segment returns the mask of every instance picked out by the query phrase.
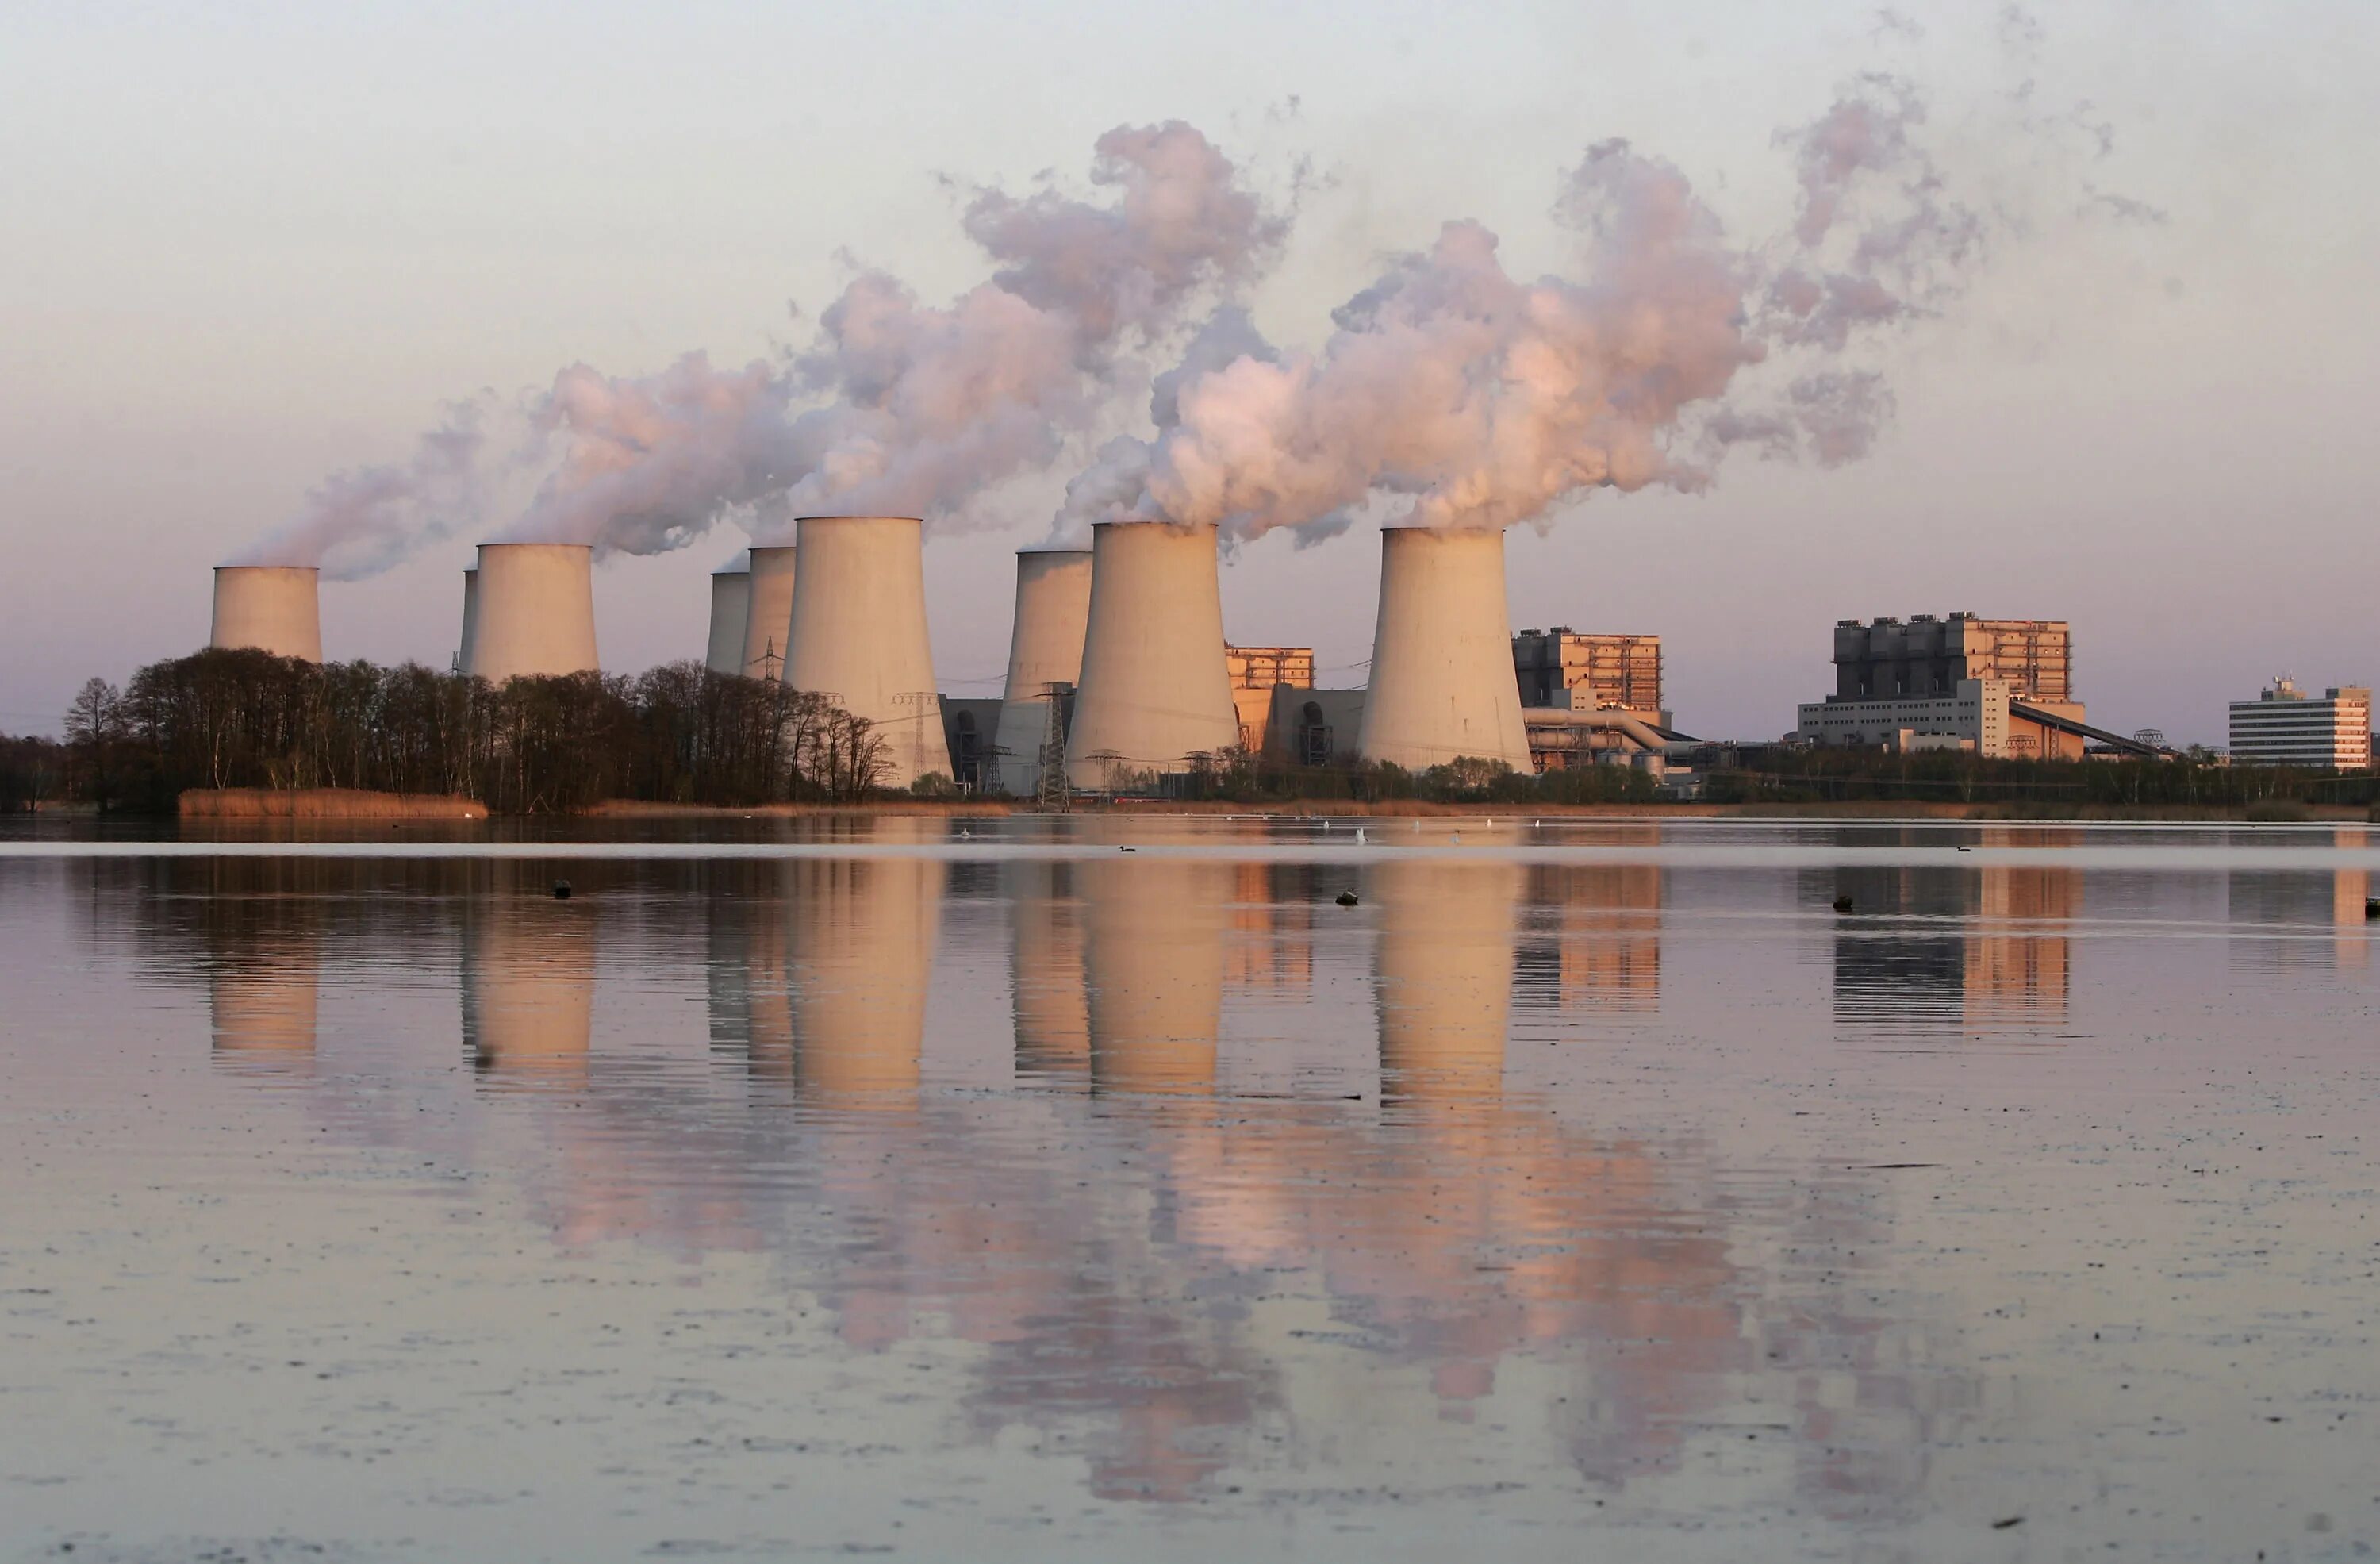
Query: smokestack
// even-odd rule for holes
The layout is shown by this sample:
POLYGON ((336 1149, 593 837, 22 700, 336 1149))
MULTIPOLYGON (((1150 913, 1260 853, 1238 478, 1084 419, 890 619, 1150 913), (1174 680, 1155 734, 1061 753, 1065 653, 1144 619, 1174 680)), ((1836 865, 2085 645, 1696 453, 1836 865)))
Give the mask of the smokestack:
POLYGON ((1089 608, 1093 555, 1089 550, 1028 549, 1018 551, 1016 593, 1007 678, 996 735, 1001 785, 1013 795, 1030 795, 1038 787, 1041 767, 1041 750, 1048 737, 1051 683, 1074 684, 1079 681, 1089 608))
POLYGON ((479 548, 477 605, 465 672, 499 683, 515 677, 566 675, 598 668, 591 588, 591 547, 581 544, 482 544, 479 548))
POLYGON ((280 656, 320 663, 322 656, 319 617, 318 568, 293 566, 222 566, 215 568, 210 647, 219 649, 257 649, 280 656))
MULTIPOLYGON (((796 535, 802 563, 794 590, 791 637, 783 678, 789 687, 827 696, 844 710, 871 722, 887 763, 877 779, 884 788, 905 788, 921 775, 952 773, 933 674, 922 576, 922 522, 914 517, 801 517, 796 535)), ((761 601, 756 585, 756 617, 761 601)))
POLYGON ((1465 756, 1506 763, 1518 772, 1531 769, 1512 655, 1503 564, 1503 534, 1500 530, 1407 528, 1384 529, 1378 609, 1370 673, 1358 744, 1362 757, 1418 771, 1465 756))
POLYGON ((796 579, 796 549, 793 544, 752 547, 746 622, 741 645, 739 674, 755 678, 783 678, 790 655, 792 617, 796 579))
POLYGON ((1067 751, 1069 779, 1076 787, 1102 787, 1111 764, 1135 772, 1180 773, 1191 753, 1225 750, 1239 743, 1239 729, 1224 660, 1217 557, 1218 526, 1104 522, 1093 525, 1093 577, 1080 679, 1067 751))
POLYGON ((713 573, 708 641, 705 662, 708 671, 721 675, 736 675, 742 672, 741 659, 749 618, 752 576, 749 570, 722 569, 713 573))
POLYGON ((478 617, 478 569, 474 567, 463 570, 463 617, 457 654, 454 667, 458 671, 468 670, 472 665, 478 617))

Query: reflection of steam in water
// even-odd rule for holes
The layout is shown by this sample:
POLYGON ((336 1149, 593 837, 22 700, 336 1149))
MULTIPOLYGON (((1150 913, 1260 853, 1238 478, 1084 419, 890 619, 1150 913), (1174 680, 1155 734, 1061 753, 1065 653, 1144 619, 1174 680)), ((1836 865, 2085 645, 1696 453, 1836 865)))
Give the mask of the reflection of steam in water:
MULTIPOLYGON (((2030 1028, 2064 1022, 2069 1008, 2070 942, 2067 928, 2081 908, 2081 874, 2070 867, 1986 865, 1851 866, 1803 877, 1803 902, 1850 900, 1851 911, 1837 918, 1834 935, 1834 1004, 1838 1021, 1881 1024, 2030 1028)), ((1985 848, 2024 845, 2012 832, 1985 830, 1981 842, 1985 848)))
POLYGON ((547 896, 535 866, 497 861, 490 886, 466 902, 460 966, 463 1043, 479 1071, 492 1078, 546 1081, 577 1084, 585 1080, 590 1039, 595 974, 596 914, 590 899, 555 900, 547 896))
POLYGON ((1527 876, 1528 929, 1518 956, 1518 987, 1523 995, 1540 1003, 1647 1014, 1659 1009, 1662 870, 1651 864, 1535 865, 1527 876))
POLYGON ((1175 1092, 1208 1090, 1214 1082, 1224 976, 1225 939, 1234 880, 1230 864, 1201 860, 1100 858, 1078 866, 1086 923, 1085 968, 1092 1081, 1102 1091, 1175 1092))
POLYGON ((1383 1101, 1498 1094, 1501 1086, 1514 960, 1514 924, 1524 877, 1521 865, 1500 861, 1394 858, 1371 864, 1367 886, 1379 909, 1376 972, 1383 1101))
POLYGON ((1010 968, 1016 1071, 1020 1077, 1082 1081, 1088 1080, 1091 1053, 1085 969, 1084 907, 1075 893, 1075 866, 1062 861, 1026 861, 1002 865, 1002 881, 1010 898, 1011 932, 1010 968))

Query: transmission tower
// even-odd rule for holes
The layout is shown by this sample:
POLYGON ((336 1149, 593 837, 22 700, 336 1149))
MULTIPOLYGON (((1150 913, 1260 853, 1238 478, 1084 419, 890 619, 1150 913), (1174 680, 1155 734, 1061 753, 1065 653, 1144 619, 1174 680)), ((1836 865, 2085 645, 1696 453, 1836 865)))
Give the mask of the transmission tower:
POLYGON ((1035 805, 1044 812, 1066 813, 1070 810, 1071 795, 1065 766, 1065 715, 1061 702, 1072 693, 1072 684, 1055 681, 1044 687, 1047 698, 1044 735, 1039 751, 1035 805))

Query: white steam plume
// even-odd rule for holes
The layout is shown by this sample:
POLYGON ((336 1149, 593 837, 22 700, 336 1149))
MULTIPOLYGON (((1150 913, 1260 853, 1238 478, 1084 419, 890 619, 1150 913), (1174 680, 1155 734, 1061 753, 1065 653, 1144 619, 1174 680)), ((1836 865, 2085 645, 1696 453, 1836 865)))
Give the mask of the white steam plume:
POLYGON ((450 405, 443 423, 419 437, 413 456, 404 461, 346 470, 330 476, 310 491, 298 514, 225 563, 236 565, 313 565, 333 580, 358 580, 391 567, 421 544, 475 522, 483 515, 486 491, 482 467, 490 401, 484 397, 450 405))

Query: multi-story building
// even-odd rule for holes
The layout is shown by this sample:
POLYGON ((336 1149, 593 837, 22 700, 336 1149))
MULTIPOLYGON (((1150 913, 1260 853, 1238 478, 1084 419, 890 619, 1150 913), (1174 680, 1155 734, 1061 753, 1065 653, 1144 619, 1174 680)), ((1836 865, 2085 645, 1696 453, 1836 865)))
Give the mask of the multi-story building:
POLYGON ((1513 654, 1522 704, 1525 707, 1622 708, 1641 715, 1665 727, 1670 726, 1662 701, 1662 664, 1659 636, 1577 632, 1569 627, 1556 626, 1547 631, 1524 630, 1513 636, 1513 654))
POLYGON ((1990 758, 2081 759, 2086 748, 2085 707, 2074 699, 2070 633, 2066 620, 1981 619, 1969 613, 1838 622, 1834 633, 1835 693, 1799 708, 1798 738, 1814 743, 1905 750, 1959 747, 1990 758))
POLYGON ((2228 727, 2230 758, 2234 764, 2316 766, 2338 770, 2361 770, 2372 765, 2372 695, 2368 686, 2332 687, 2319 700, 2301 690, 2284 675, 2265 690, 2256 700, 2230 703, 2228 727))
POLYGON ((1310 690, 1314 680, 1314 660, 1312 647, 1245 647, 1226 645, 1225 657, 1243 747, 1253 751, 1263 750, 1276 685, 1310 690))
POLYGON ((1835 631, 1836 699, 1846 701, 1949 695, 1964 680, 2006 682, 2016 699, 2031 703, 2066 703, 2073 698, 2071 640, 2068 621, 1982 618, 1962 611, 1939 618, 1930 615, 1879 618, 1865 624, 1852 618, 1838 622, 1835 631))

